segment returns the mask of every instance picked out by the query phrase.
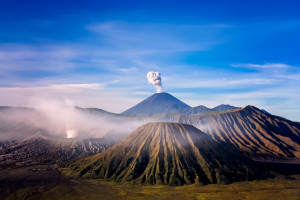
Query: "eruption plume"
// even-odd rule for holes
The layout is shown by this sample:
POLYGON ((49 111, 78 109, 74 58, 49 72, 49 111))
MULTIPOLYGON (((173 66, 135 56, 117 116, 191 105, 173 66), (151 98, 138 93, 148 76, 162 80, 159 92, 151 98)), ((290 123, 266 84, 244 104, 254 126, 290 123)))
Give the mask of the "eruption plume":
POLYGON ((162 86, 161 77, 159 72, 155 72, 151 71, 147 73, 147 78, 149 82, 150 83, 154 85, 155 85, 156 89, 157 94, 158 93, 161 93, 163 90, 162 86))

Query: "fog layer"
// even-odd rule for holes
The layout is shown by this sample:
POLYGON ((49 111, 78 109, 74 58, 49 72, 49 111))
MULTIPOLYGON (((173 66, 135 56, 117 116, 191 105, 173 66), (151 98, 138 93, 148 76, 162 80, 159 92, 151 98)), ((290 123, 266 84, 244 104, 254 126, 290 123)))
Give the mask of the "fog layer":
POLYGON ((145 122, 145 120, 141 120, 136 118, 123 116, 111 113, 98 109, 86 109, 77 107, 69 100, 52 100, 40 99, 35 101, 36 107, 34 108, 0 107, 0 140, 6 140, 27 138, 36 135, 44 135, 56 137, 71 138, 100 138, 108 134, 112 133, 119 136, 128 134, 129 133, 145 122))

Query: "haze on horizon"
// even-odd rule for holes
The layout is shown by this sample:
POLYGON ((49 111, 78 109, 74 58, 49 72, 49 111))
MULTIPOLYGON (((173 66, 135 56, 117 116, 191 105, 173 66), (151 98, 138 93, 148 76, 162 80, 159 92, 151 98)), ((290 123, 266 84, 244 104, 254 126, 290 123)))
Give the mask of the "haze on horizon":
POLYGON ((240 107, 253 105, 274 114, 300 122, 300 61, 299 57, 300 47, 300 2, 295 0, 281 1, 231 1, 153 1, 146 3, 138 1, 86 1, 84 4, 72 1, 55 1, 47 2, 35 1, 5 0, 1 2, 0 15, 0 106, 26 106, 35 107, 39 99, 64 102, 69 99, 73 104, 82 107, 95 107, 120 113, 138 103, 155 92, 153 85, 149 84, 146 76, 149 71, 161 72, 165 90, 191 106, 204 105, 210 108, 224 103, 240 107))

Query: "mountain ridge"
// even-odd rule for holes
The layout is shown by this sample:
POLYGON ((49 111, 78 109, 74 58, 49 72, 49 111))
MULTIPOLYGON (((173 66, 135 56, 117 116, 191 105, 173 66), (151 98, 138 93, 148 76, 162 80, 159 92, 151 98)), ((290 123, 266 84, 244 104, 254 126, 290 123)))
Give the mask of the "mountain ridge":
POLYGON ((128 109, 122 113, 120 113, 126 115, 149 114, 165 114, 169 113, 190 114, 196 114, 204 112, 213 111, 229 110, 233 109, 237 109, 238 107, 233 106, 226 104, 222 104, 213 108, 208 108, 205 106, 201 105, 194 107, 192 107, 186 104, 180 100, 168 93, 164 92, 162 93, 156 93, 147 98, 134 106, 128 109))
POLYGON ((217 141, 228 143, 243 151, 249 156, 256 159, 270 159, 268 158, 285 159, 300 158, 300 123, 291 121, 284 118, 266 113, 253 106, 247 106, 243 108, 233 110, 221 111, 214 111, 192 115, 182 115, 178 114, 172 115, 172 114, 161 116, 156 120, 161 121, 179 122, 193 125, 211 136, 217 141))

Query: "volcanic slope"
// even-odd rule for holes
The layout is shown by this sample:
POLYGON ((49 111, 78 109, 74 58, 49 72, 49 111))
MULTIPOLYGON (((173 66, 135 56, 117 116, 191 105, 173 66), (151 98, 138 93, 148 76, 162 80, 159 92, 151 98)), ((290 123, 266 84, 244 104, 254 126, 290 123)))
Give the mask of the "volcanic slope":
POLYGON ((88 138, 84 139, 66 138, 56 138, 44 136, 40 134, 38 134, 29 138, 21 140, 9 141, 0 141, 0 169, 12 168, 28 166, 40 164, 60 164, 71 159, 81 156, 94 155, 103 151, 109 147, 113 144, 111 142, 101 138, 88 138))
POLYGON ((173 113, 177 110, 182 109, 192 108, 191 107, 173 96, 167 93, 155 93, 149 97, 138 104, 129 109, 122 113, 123 114, 129 115, 142 114, 156 114, 169 113, 173 113))
POLYGON ((246 106, 246 107, 239 109, 227 111, 217 111, 194 115, 166 115, 157 121, 167 121, 184 123, 193 125, 206 133, 210 134, 216 141, 224 142, 231 144, 240 149, 253 158, 262 159, 270 159, 277 158, 275 159, 290 158, 300 158, 300 123, 291 121, 284 118, 268 114, 253 106, 246 106))
POLYGON ((70 166, 74 175, 81 176, 85 178, 96 178, 119 181, 126 181, 135 183, 152 184, 160 184, 179 185, 197 183, 203 184, 218 183, 229 183, 242 180, 249 180, 263 176, 255 162, 243 156, 241 152, 228 145, 219 143, 210 138, 210 137, 193 126, 179 123, 170 123, 157 122, 145 124, 131 134, 107 150, 94 156, 78 160, 70 166))

